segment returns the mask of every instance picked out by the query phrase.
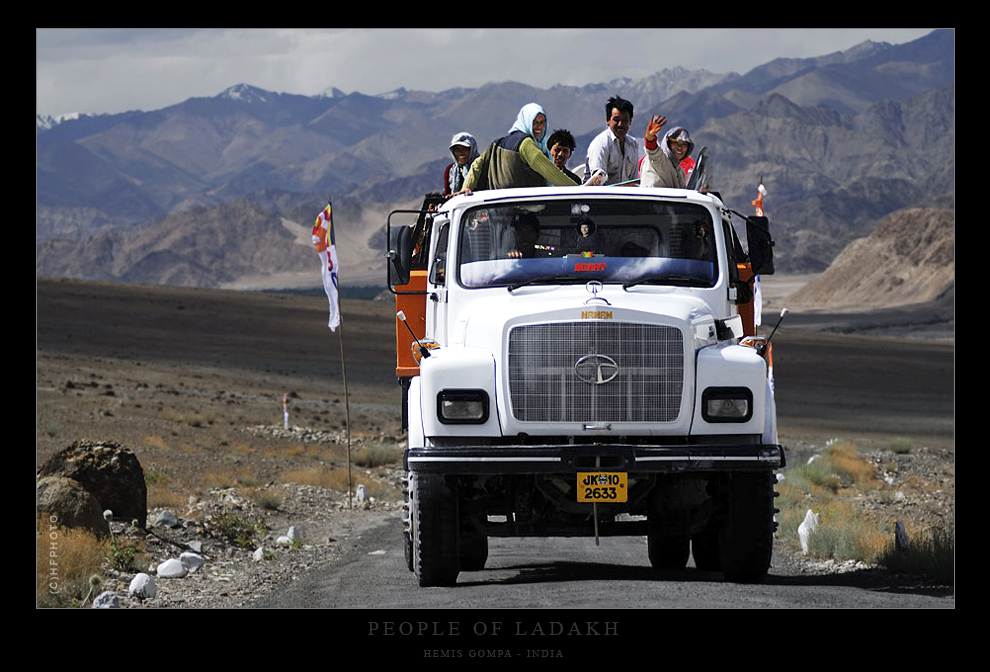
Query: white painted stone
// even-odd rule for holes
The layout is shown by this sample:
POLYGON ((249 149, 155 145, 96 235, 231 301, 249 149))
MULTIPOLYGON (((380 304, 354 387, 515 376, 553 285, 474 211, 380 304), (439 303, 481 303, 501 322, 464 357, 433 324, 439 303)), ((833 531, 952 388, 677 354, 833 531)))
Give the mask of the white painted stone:
POLYGON ((128 593, 130 597, 135 597, 141 600, 154 598, 156 594, 157 590, 154 580, 151 576, 145 573, 139 573, 134 577, 129 585, 128 593))
POLYGON ((180 554, 179 559, 183 567, 190 573, 197 571, 204 563, 203 557, 195 553, 189 552, 184 552, 180 554))
POLYGON ((188 570, 179 559, 171 558, 158 565, 156 573, 159 578, 183 578, 188 574, 188 570))
POLYGON ((805 518, 798 528, 798 532, 803 554, 807 554, 809 547, 809 541, 811 534, 817 530, 818 526, 818 514, 808 508, 805 518))

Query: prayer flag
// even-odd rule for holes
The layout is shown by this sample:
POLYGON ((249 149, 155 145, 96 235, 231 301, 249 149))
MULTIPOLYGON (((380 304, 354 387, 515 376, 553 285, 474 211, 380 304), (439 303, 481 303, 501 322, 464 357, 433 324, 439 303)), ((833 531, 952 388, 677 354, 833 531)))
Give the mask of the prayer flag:
MULTIPOLYGON (((760 275, 754 277, 754 326, 760 326, 762 321, 762 292, 760 284, 760 275)), ((758 189, 758 198, 750 203, 756 208, 756 216, 764 216, 763 202, 763 198, 767 191, 764 186, 761 179, 758 189)))
POLYGON ((758 188, 758 198, 750 203, 756 208, 756 216, 764 216, 763 203, 763 198, 767 193, 767 191, 762 183, 762 178, 758 188))
POLYGON ((329 301, 329 308, 330 312, 328 326, 333 332, 340 323, 340 314, 338 296, 338 263, 336 254, 332 215, 332 203, 328 201, 327 205, 317 218, 312 233, 312 241, 322 262, 321 270, 323 285, 329 301))

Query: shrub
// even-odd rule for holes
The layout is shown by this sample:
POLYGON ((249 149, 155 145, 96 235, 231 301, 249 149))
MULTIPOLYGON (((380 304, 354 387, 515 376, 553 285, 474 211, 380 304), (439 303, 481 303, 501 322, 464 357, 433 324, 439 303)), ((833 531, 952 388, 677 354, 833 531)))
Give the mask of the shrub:
POLYGON ((840 561, 852 560, 870 562, 875 562, 886 542, 887 536, 877 524, 863 519, 851 504, 843 502, 831 502, 811 509, 820 516, 817 531, 809 538, 809 554, 815 557, 840 561))
POLYGON ((893 540, 889 536, 887 542, 876 562, 892 571, 915 575, 928 576, 940 582, 954 586, 954 530, 937 527, 929 529, 925 529, 910 539, 910 546, 906 549, 897 549, 893 540))
POLYGON ((353 463, 358 466, 365 468, 374 468, 388 465, 397 464, 401 461, 403 449, 379 443, 375 443, 365 446, 353 453, 353 463))
POLYGON ((267 533, 267 529, 262 522, 245 520, 232 511, 226 510, 211 517, 211 528, 215 533, 224 538, 238 547, 251 550, 257 547, 260 540, 267 533))
POLYGON ((282 504, 282 499, 277 494, 263 491, 256 491, 252 496, 252 503, 256 506, 263 509, 273 511, 278 509, 282 504))
POLYGON ((908 454, 913 450, 913 446, 910 440, 903 438, 897 438, 892 440, 889 449, 896 454, 908 454))

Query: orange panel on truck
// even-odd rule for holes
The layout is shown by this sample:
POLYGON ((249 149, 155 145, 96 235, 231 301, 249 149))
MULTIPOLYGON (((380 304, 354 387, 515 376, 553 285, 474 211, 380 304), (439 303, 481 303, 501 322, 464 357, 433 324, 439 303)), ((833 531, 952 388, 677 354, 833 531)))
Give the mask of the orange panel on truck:
MULTIPOLYGON (((421 340, 425 335, 425 325, 426 299, 425 293, 427 270, 413 270, 410 275, 410 280, 408 284, 395 286, 396 292, 420 292, 415 294, 396 294, 396 311, 402 311, 406 317, 407 324, 421 340)), ((397 361, 396 376, 401 378, 419 375, 419 366, 412 353, 413 338, 409 330, 396 317, 396 343, 397 361)))
MULTIPOLYGON (((737 304, 737 310, 742 319, 743 325, 743 331, 745 336, 756 336, 756 328, 754 322, 754 303, 752 299, 749 302, 737 304)), ((740 281, 752 285, 753 275, 751 263, 737 263, 737 267, 740 281)))

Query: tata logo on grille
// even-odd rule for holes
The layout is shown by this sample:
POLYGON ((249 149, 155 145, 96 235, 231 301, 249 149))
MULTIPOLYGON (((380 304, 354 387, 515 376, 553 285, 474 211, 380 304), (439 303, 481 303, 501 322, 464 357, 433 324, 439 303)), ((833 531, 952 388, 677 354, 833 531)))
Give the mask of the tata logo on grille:
POLYGON ((575 375, 583 382, 594 385, 599 385, 607 383, 615 379, 618 374, 618 365, 612 358, 602 355, 586 355, 578 360, 574 366, 575 375))

